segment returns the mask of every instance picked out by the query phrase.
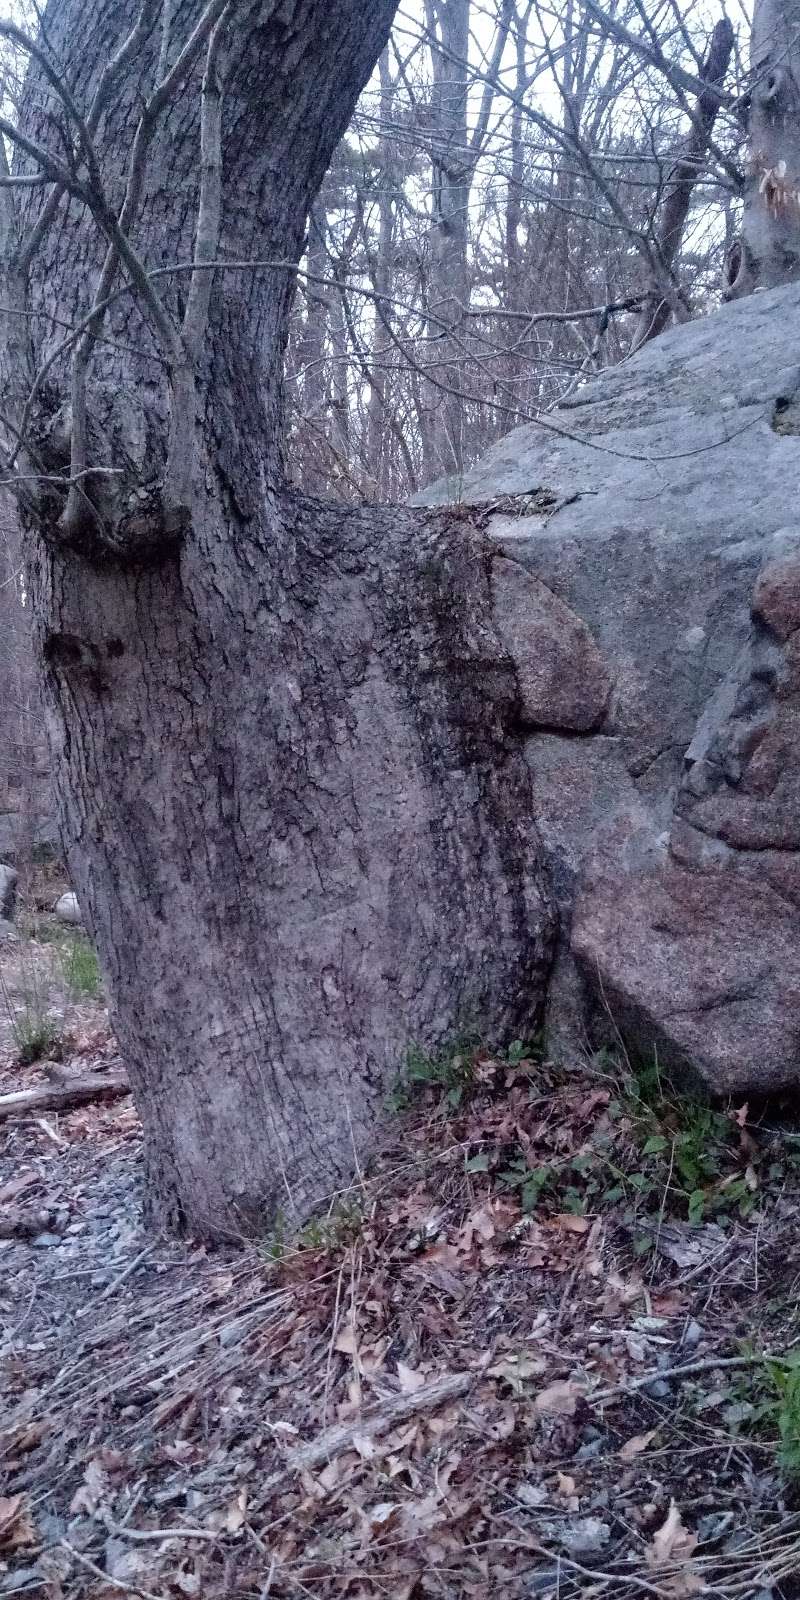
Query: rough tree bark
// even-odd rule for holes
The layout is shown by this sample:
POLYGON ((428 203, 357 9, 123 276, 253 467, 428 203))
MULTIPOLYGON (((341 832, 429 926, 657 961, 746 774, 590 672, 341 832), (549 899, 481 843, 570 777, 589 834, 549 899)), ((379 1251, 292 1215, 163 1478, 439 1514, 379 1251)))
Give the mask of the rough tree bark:
MULTIPOLYGON (((217 271, 193 388, 179 385, 151 332, 160 315, 179 325, 203 275, 168 271, 155 281, 161 309, 128 292, 113 303, 90 359, 86 425, 91 471, 75 475, 75 412, 66 360, 57 356, 27 408, 29 448, 22 468, 65 480, 21 486, 33 596, 69 864, 110 984, 119 1038, 145 1131, 150 1194, 162 1221, 220 1236, 257 1231, 277 1209, 298 1217, 349 1177, 375 1139, 386 1090, 410 1039, 430 1044, 469 1022, 496 1034, 529 1025, 540 1002, 552 931, 517 731, 519 694, 514 665, 492 626, 490 552, 482 534, 454 512, 331 508, 285 490, 281 457, 281 374, 293 275, 286 271, 217 271), (169 441, 187 414, 193 426, 184 501, 164 491, 169 441)), ((220 259, 298 262, 307 214, 357 95, 385 43, 395 0, 234 0, 227 13, 220 259)), ((94 132, 107 202, 103 239, 79 197, 65 199, 27 270, 25 250, 6 253, 3 305, 26 309, 27 347, 10 317, 3 351, 19 416, 32 377, 88 308, 122 196, 131 137, 162 48, 158 0, 144 0, 145 32, 94 132)), ((129 239, 148 271, 191 261, 197 212, 200 62, 157 120, 129 239)), ((84 117, 106 64, 137 16, 135 0, 48 0, 43 34, 84 117)), ((37 68, 25 106, 25 136, 62 154, 65 141, 37 68)), ((178 0, 162 60, 174 62, 203 8, 198 0, 178 0)), ((28 239, 46 202, 37 186, 1 191, 20 208, 14 237, 28 239)), ((19 176, 36 172, 34 156, 22 156, 19 176)))
POLYGON ((796 279, 800 273, 800 0, 755 0, 751 41, 751 86, 747 111, 749 157, 746 177, 741 237, 734 241, 727 255, 724 272, 726 297, 737 298, 761 287, 773 287, 796 279))

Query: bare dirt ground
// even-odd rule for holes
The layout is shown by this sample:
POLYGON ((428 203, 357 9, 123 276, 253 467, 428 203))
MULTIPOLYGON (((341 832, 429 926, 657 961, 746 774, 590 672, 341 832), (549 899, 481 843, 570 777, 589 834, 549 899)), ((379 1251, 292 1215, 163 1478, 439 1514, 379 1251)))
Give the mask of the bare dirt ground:
MULTIPOLYGON (((565 1076, 520 1047, 501 1061, 471 1047, 435 1063, 414 1059, 382 1153, 363 1180, 293 1239, 281 1224, 258 1245, 222 1250, 161 1238, 143 1226, 140 1133, 130 1098, 0 1120, 0 1592, 63 1600, 171 1597, 480 1597, 715 1597, 719 1600, 796 1600, 800 1593, 800 1429, 798 1180, 791 1120, 744 1107, 683 1109, 625 1064, 600 1063, 565 1076)), ((0 1094, 63 1074, 107 1073, 118 1066, 101 1002, 85 1003, 65 1019, 61 1062, 20 1067, 8 1028, 0 1062, 0 1094)), ((20 950, 0 950, 7 991, 20 993, 20 950)))

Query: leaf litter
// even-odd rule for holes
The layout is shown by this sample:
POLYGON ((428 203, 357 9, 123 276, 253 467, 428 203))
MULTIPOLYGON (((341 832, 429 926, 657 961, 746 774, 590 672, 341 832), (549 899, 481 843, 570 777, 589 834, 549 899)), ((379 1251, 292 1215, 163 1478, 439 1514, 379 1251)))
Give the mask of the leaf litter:
MULTIPOLYGON (((506 1059, 475 1052, 476 1070, 422 1084, 389 1125, 387 1141, 360 1184, 292 1238, 284 1225, 245 1250, 176 1243, 147 1233, 141 1217, 142 1173, 139 1127, 129 1101, 84 1107, 55 1118, 48 1129, 23 1118, 0 1129, 0 1204, 37 1208, 52 1220, 42 1235, 1 1238, 0 1594, 40 1594, 46 1598, 344 1596, 350 1600, 572 1596, 795 1600, 800 1594, 800 1502, 795 1481, 783 1474, 764 1358, 798 1344, 799 1180, 755 1115, 734 1109, 730 1150, 717 1172, 703 1153, 670 1183, 680 1131, 659 1111, 663 1135, 602 1062, 565 1074, 517 1051, 506 1059)), ((112 1062, 114 1041, 93 1034, 93 1051, 112 1062)))

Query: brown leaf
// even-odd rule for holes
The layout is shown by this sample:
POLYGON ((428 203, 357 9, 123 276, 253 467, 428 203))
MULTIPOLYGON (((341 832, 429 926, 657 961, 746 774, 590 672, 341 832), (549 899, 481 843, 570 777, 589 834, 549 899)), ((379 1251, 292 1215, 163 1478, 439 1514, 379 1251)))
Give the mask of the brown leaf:
POLYGON ((399 1519, 401 1508, 399 1502, 383 1501, 365 1509, 363 1513, 363 1528, 366 1542, 374 1538, 379 1537, 396 1524, 399 1519))
POLYGON ((405 1449, 416 1442, 419 1426, 416 1418, 409 1423, 393 1430, 385 1436, 382 1442, 382 1448, 385 1452, 393 1454, 405 1449))
POLYGON ((493 1408, 489 1415, 485 1418, 484 1429, 486 1437, 496 1442, 500 1442, 510 1437, 514 1432, 517 1422, 517 1409, 511 1402, 507 1404, 493 1408))
POLYGON ((70 1511, 74 1514, 84 1514, 92 1517, 108 1494, 108 1475, 99 1457, 95 1457, 87 1463, 84 1472, 84 1481, 75 1493, 70 1504, 70 1511))
POLYGON ((570 1509, 577 1510, 579 1505, 576 1480, 568 1474, 559 1471, 557 1475, 557 1491, 560 1497, 568 1501, 570 1509))
POLYGON ((37 1544, 38 1539, 27 1499, 23 1494, 0 1498, 0 1548, 6 1550, 37 1544))
POLYGON ((2 1442, 3 1448, 8 1450, 10 1454, 19 1455, 29 1452, 38 1446, 49 1430, 49 1424, 43 1421, 36 1421, 21 1426, 15 1431, 3 1437, 2 1442))
POLYGON ((583 1392, 579 1384, 571 1380, 564 1380, 555 1382, 539 1392, 534 1401, 535 1408, 539 1413, 547 1414, 573 1416, 583 1392))
POLYGON ((38 1182, 37 1173, 28 1171, 9 1180, 0 1190, 0 1204, 4 1204, 15 1199, 27 1189, 38 1182))
POLYGON ((445 1521, 451 1521, 451 1514, 447 1505, 436 1492, 406 1503, 402 1507, 401 1521, 408 1534, 412 1537, 431 1530, 445 1521))
POLYGON ((544 1358, 522 1354, 511 1355, 497 1362, 487 1369, 487 1375, 501 1379, 507 1383, 515 1393, 522 1395, 525 1380, 541 1376, 547 1369, 548 1363, 544 1358))
POLYGON ((405 1394, 415 1393, 425 1385, 426 1380, 423 1374, 398 1360, 397 1365, 397 1373, 400 1391, 405 1394))
POLYGON ((244 1524, 247 1514, 247 1490, 243 1487, 234 1501, 228 1506, 224 1526, 226 1531, 230 1533, 238 1532, 244 1524))
POLYGON ((620 1458, 626 1462, 632 1460, 647 1449, 652 1441, 656 1437, 657 1429, 629 1438, 619 1451, 620 1458))
POLYGON ((673 1498, 670 1503, 668 1514, 663 1524, 656 1532, 646 1553, 647 1562, 652 1567, 662 1565, 669 1562, 687 1562, 697 1544, 697 1536, 685 1528, 679 1508, 673 1498))
POLYGON ((470 1254, 476 1238, 483 1242, 489 1242, 494 1236, 496 1230, 488 1206, 483 1206, 473 1212, 460 1230, 456 1242, 459 1253, 470 1254))
POLYGON ((347 1324, 338 1334, 334 1343, 334 1349, 339 1352, 353 1356, 357 1355, 357 1338, 355 1330, 351 1324, 347 1324))
POLYGON ((587 1233, 591 1226, 590 1221, 586 1217, 570 1213, 562 1213, 553 1215, 552 1221, 561 1231, 582 1235, 587 1233))

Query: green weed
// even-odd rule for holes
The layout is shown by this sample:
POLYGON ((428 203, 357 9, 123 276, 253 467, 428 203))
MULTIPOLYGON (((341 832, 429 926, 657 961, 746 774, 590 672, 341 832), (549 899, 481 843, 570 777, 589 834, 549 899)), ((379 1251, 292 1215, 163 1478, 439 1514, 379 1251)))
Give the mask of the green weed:
MULTIPOLYGON (((558 1179, 557 1168, 548 1164, 531 1168, 522 1156, 497 1172, 498 1182, 506 1189, 519 1192, 520 1202, 523 1213, 530 1214, 535 1211, 543 1194, 556 1186, 558 1179)), ((468 1170, 474 1170, 473 1164, 468 1163, 468 1170)))
POLYGON ((291 1246, 291 1235, 287 1220, 282 1212, 278 1210, 275 1215, 272 1227, 268 1234, 261 1240, 258 1246, 258 1252, 268 1269, 275 1269, 282 1264, 291 1246))
POLYGON ((484 1173, 502 1189, 517 1193, 523 1213, 542 1208, 581 1215, 597 1213, 622 1204, 639 1253, 652 1248, 652 1230, 637 1230, 637 1218, 672 1217, 698 1224, 708 1217, 747 1216, 756 1203, 758 1180, 752 1168, 743 1164, 740 1135, 735 1119, 694 1095, 678 1093, 659 1070, 657 1061, 637 1064, 636 1071, 605 1056, 597 1072, 598 1083, 604 1079, 612 1090, 607 1102, 603 1094, 588 1115, 574 1099, 570 1076, 546 1067, 531 1082, 534 1099, 540 1100, 543 1085, 552 1086, 552 1107, 562 1101, 563 1115, 556 1110, 547 1125, 545 1143, 539 1138, 534 1146, 485 1144, 464 1161, 468 1174, 484 1173), (574 1118, 574 1134, 566 1132, 574 1118))
POLYGON ((512 1041, 505 1052, 487 1050, 476 1033, 466 1032, 435 1053, 424 1051, 415 1046, 409 1047, 404 1065, 389 1098, 389 1109, 396 1111, 406 1110, 420 1094, 431 1092, 451 1110, 456 1111, 480 1088, 487 1088, 494 1081, 498 1068, 519 1066, 527 1061, 540 1061, 542 1051, 541 1039, 526 1041, 519 1039, 512 1041))
POLYGON ((93 946, 84 933, 69 931, 60 948, 60 960, 65 984, 70 996, 74 1000, 98 998, 101 992, 101 978, 97 956, 93 946))
POLYGON ((57 1020, 33 1007, 25 1006, 22 1011, 17 1013, 12 1024, 12 1031, 19 1063, 24 1066, 31 1065, 46 1057, 53 1057, 57 1052, 62 1040, 62 1032, 57 1020))
POLYGON ((767 1367, 773 1394, 773 1409, 774 1421, 780 1442, 778 1454, 779 1465, 787 1478, 795 1482, 800 1480, 800 1351, 793 1351, 782 1358, 768 1360, 767 1367))
POLYGON ((341 1201, 330 1209, 326 1215, 310 1219, 299 1233, 297 1243, 300 1248, 333 1254, 358 1240, 362 1234, 364 1223, 364 1210, 359 1200, 350 1199, 341 1201))
POLYGON ((397 1111, 409 1108, 416 1096, 426 1091, 433 1090, 453 1109, 457 1109, 474 1086, 477 1042, 471 1035, 457 1039, 437 1053, 429 1053, 413 1045, 408 1050, 404 1064, 390 1098, 390 1108, 397 1111))
POLYGON ((0 973, 0 991, 8 1017, 12 1036, 19 1063, 24 1066, 31 1065, 42 1058, 56 1054, 61 1043, 63 1034, 62 1022, 54 1016, 50 1010, 47 979, 34 959, 23 960, 21 979, 13 996, 0 973))
POLYGON ((753 1208, 755 1202, 752 1184, 740 1168, 736 1125, 731 1116, 721 1112, 696 1093, 680 1093, 659 1075, 656 1062, 648 1072, 640 1069, 625 1081, 617 1115, 628 1119, 641 1159, 640 1172, 629 1174, 628 1180, 644 1199, 660 1193, 670 1213, 684 1216, 690 1223, 699 1224, 708 1217, 735 1211, 745 1218, 753 1208))
POLYGON ((301 1252, 334 1254, 356 1242, 362 1235, 365 1219, 364 1209, 360 1199, 347 1198, 331 1205, 326 1214, 310 1218, 300 1229, 291 1225, 282 1212, 277 1212, 271 1230, 262 1240, 259 1246, 259 1253, 268 1271, 298 1260, 301 1252))

